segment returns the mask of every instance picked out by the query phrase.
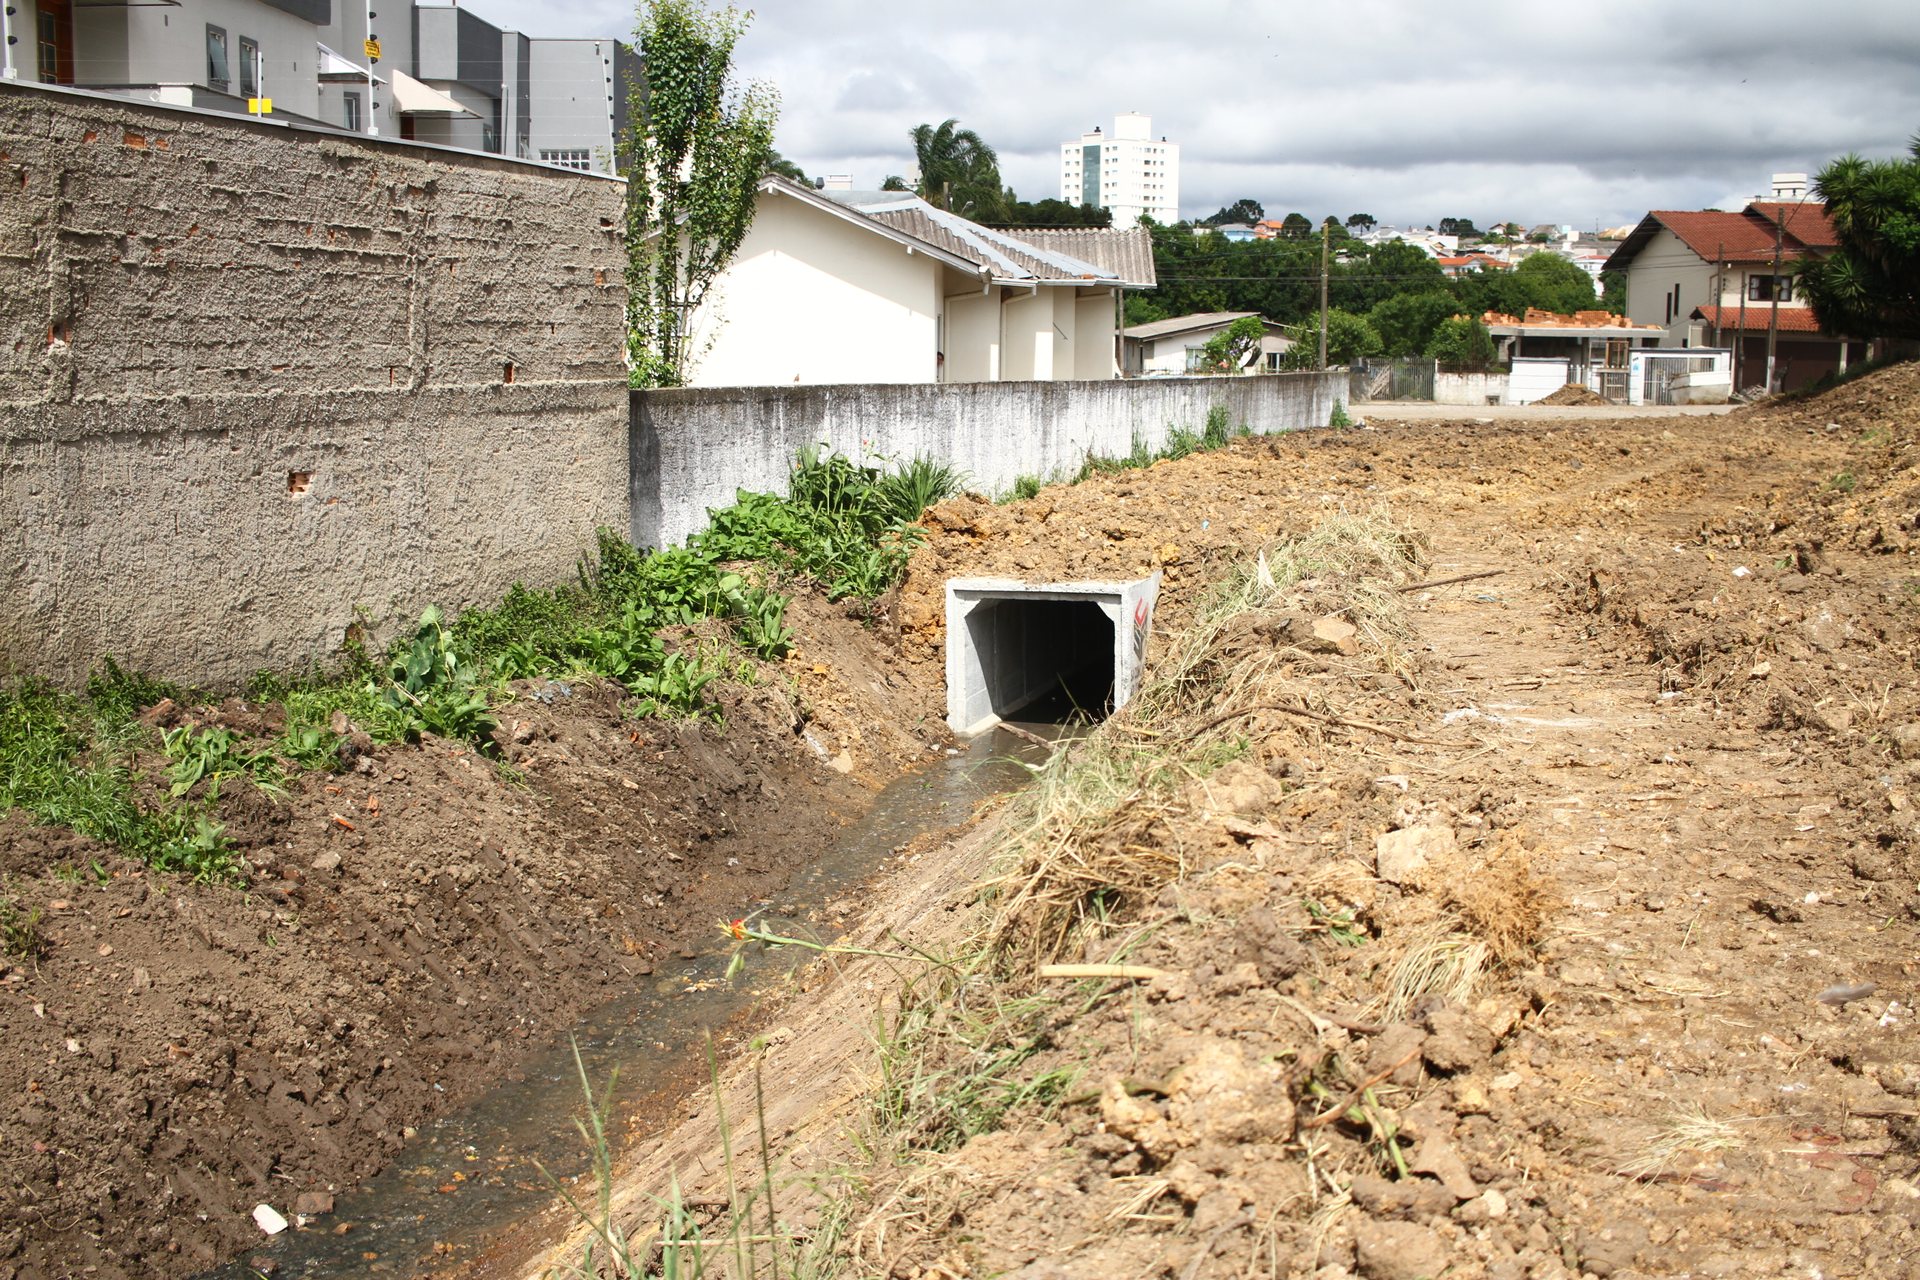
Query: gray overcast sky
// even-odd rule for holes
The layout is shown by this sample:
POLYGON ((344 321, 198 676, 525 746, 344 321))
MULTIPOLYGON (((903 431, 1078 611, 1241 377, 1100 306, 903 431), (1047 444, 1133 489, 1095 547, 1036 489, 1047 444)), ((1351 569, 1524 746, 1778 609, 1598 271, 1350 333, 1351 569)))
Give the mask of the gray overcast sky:
MULTIPOLYGON (((772 81, 783 98, 777 145, 811 174, 850 173, 862 188, 911 166, 910 127, 955 116, 997 148, 1004 178, 1026 200, 1058 195, 1058 145, 1128 109, 1151 114, 1154 131, 1181 145, 1182 215, 1199 218, 1243 195, 1261 201, 1271 216, 1370 213, 1383 222, 1430 224, 1445 216, 1594 227, 1634 222, 1650 208, 1737 207, 1780 171, 1814 171, 1836 154, 1897 155, 1920 128, 1920 7, 1911 0, 1675 0, 1575 6, 1497 1, 1438 9, 1406 0, 1362 0, 1316 5, 1214 0, 974 0, 970 4, 898 5, 862 0, 765 0, 735 55, 743 75, 772 81)), ((469 0, 476 14, 534 36, 631 35, 633 7, 618 0, 469 0)))

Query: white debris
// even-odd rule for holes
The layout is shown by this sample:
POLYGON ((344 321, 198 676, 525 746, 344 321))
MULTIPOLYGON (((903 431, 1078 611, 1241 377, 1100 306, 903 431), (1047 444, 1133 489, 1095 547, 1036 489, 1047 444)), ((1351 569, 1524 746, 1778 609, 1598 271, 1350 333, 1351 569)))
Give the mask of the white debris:
POLYGON ((276 1235, 286 1230, 290 1224, 287 1219, 268 1203, 256 1204, 252 1211, 253 1220, 262 1232, 268 1235, 276 1235))

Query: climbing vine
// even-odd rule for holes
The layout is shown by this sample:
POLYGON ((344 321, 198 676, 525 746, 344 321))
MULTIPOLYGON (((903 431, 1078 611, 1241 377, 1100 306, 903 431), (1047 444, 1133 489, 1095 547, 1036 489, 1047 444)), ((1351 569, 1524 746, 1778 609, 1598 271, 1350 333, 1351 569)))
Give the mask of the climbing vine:
POLYGON ((779 98, 764 81, 737 86, 731 68, 733 48, 751 17, 730 7, 709 11, 697 0, 642 0, 637 35, 644 74, 630 101, 629 126, 618 148, 628 181, 624 231, 627 254, 627 357, 633 387, 684 386, 698 353, 691 323, 713 283, 737 251, 752 222, 757 183, 770 160, 779 98))

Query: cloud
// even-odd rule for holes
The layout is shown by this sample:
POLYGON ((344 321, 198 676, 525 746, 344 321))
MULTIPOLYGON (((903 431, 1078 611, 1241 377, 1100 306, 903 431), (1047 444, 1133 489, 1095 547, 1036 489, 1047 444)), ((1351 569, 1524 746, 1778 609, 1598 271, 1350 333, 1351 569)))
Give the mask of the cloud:
MULTIPOLYGON (((1426 223, 1448 216, 1619 225, 1650 209, 1726 204, 1729 192, 1763 190, 1774 171, 1814 171, 1838 153, 1897 154, 1920 122, 1920 28, 1904 5, 1877 0, 1834 0, 1812 11, 1800 0, 1747 0, 1739 6, 1625 6, 1593 18, 1509 0, 1441 12, 1409 0, 1354 0, 1342 6, 1280 6, 1197 0, 1173 10, 1141 0, 978 0, 967 7, 873 6, 865 0, 762 0, 736 57, 744 75, 772 80, 783 94, 780 149, 812 173, 850 173, 864 186, 910 167, 909 128, 955 116, 997 148, 1006 180, 1028 199, 1058 194, 1058 145, 1123 111, 1142 110, 1182 149, 1182 211, 1200 217, 1242 196, 1312 215, 1369 211, 1384 221, 1426 223)), ((469 0, 485 18, 536 35, 623 34, 633 26, 632 8, 603 0, 469 0)))

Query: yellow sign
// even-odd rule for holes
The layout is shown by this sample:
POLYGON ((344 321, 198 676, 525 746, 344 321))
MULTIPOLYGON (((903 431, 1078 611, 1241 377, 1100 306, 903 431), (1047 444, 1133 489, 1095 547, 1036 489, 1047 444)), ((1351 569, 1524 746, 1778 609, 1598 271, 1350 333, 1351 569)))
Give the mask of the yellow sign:
POLYGON ((381 55, 381 44, 377 38, 369 38, 364 41, 364 52, 370 62, 378 61, 381 55))
POLYGON ((248 112, 259 115, 271 114, 273 110, 273 99, 265 97, 254 97, 248 99, 248 112))

